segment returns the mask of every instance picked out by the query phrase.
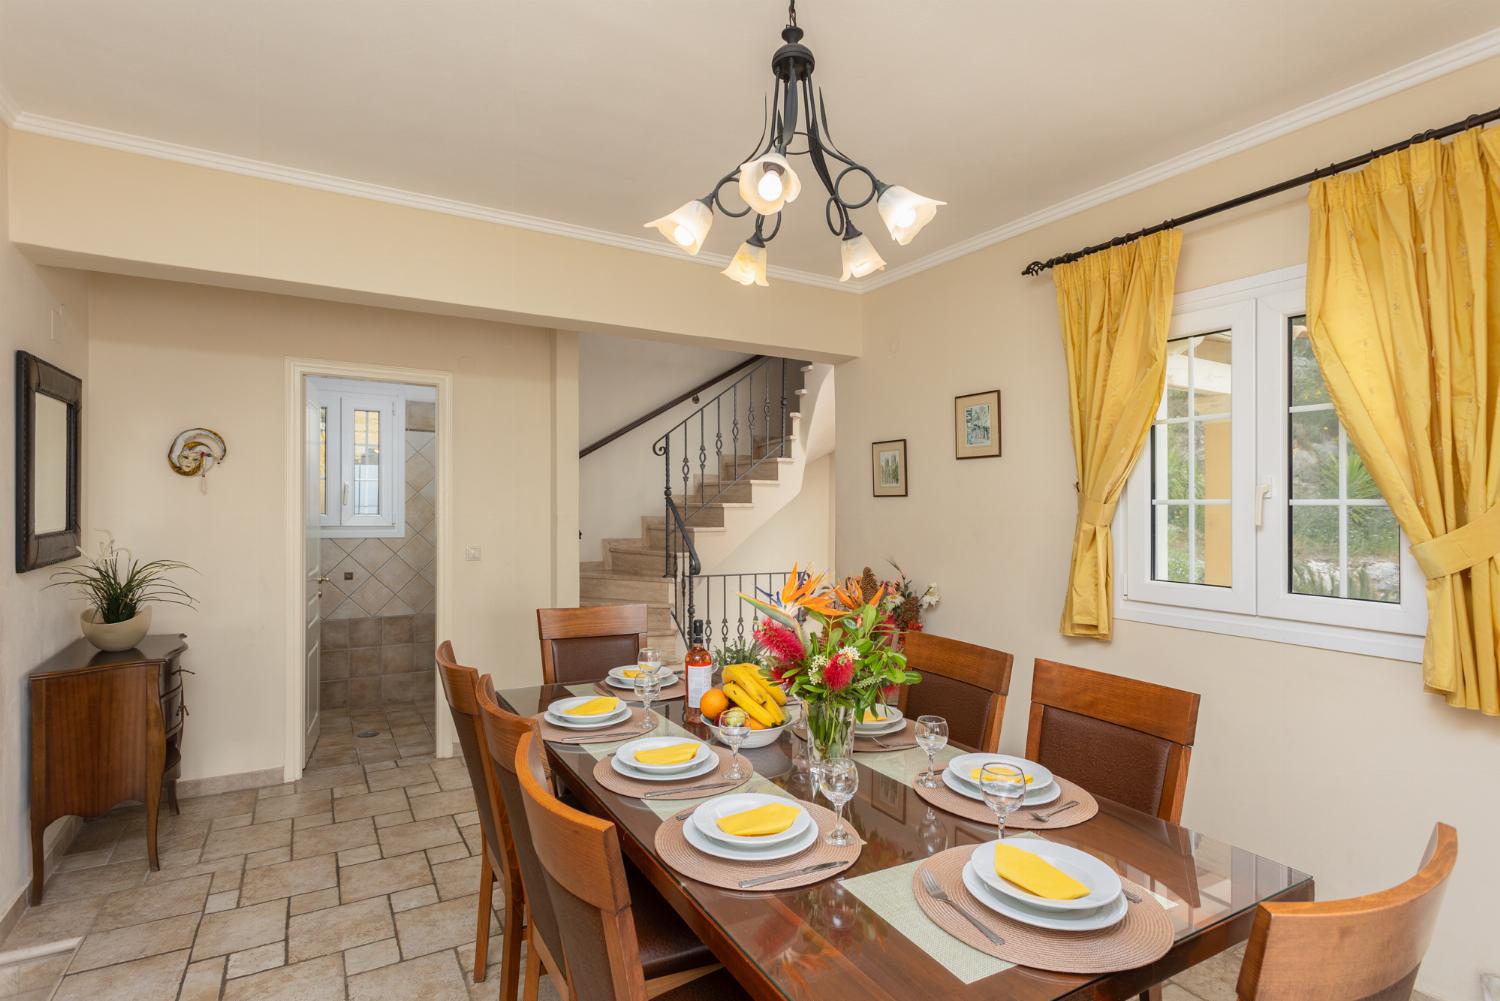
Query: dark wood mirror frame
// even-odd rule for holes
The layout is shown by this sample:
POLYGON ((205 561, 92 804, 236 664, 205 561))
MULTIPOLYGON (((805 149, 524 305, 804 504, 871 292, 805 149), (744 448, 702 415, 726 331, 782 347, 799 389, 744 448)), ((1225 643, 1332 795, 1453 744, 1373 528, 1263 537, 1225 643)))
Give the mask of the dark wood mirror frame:
POLYGON ((82 380, 24 351, 16 351, 16 572, 21 573, 71 559, 78 555, 80 540, 80 457, 82 380), (66 449, 66 510, 65 525, 62 530, 38 534, 35 529, 34 492, 36 469, 36 400, 38 395, 48 396, 67 406, 66 449))

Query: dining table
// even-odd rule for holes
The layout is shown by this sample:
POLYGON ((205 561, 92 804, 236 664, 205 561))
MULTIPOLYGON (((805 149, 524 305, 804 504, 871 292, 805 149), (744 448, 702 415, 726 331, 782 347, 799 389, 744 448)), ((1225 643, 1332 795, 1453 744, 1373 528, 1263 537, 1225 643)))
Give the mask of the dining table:
MULTIPOLYGON (((967 820, 929 805, 912 785, 928 761, 918 748, 854 754, 859 774, 858 790, 843 815, 865 844, 853 866, 817 883, 773 891, 725 889, 682 876, 655 849, 656 830, 693 801, 645 800, 608 790, 595 777, 595 766, 619 744, 546 742, 553 778, 588 812, 615 822, 623 851, 752 997, 764 1001, 917 1001, 925 998, 970 1001, 1130 998, 1247 939, 1259 903, 1313 899, 1313 876, 1230 843, 1099 797, 1097 814, 1074 826, 1027 833, 1088 852, 1157 897, 1172 920, 1173 944, 1157 961, 1133 969, 1093 974, 1057 973, 1005 962, 960 942, 928 918, 917 905, 912 887, 915 866, 946 849, 995 841, 997 825, 967 820)), ((773 744, 739 752, 754 769, 757 787, 807 801, 817 800, 804 745, 788 726, 773 744)), ((497 693, 507 710, 533 717, 560 699, 595 693, 593 683, 515 688, 497 693)), ((712 742, 712 731, 677 698, 651 707, 660 718, 657 734, 687 734, 712 742)), ((952 745, 937 753, 938 766, 969 748, 952 745)))

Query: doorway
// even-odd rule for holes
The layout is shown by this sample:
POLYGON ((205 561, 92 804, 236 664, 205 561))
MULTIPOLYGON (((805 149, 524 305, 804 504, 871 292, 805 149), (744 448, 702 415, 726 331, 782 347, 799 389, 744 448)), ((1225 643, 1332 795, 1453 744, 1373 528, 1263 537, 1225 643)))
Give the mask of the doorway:
POLYGON ((289 521, 297 531, 290 603, 296 607, 288 648, 287 779, 300 777, 302 770, 452 753, 452 722, 437 714, 436 637, 447 633, 444 541, 448 526, 449 380, 447 374, 293 361, 288 366, 289 428, 289 521))

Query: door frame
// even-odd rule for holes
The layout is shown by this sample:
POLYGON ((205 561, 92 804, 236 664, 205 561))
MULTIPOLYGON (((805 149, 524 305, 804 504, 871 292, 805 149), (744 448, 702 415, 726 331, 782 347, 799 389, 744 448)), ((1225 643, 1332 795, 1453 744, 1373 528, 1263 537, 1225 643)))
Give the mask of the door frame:
MULTIPOLYGON (((307 376, 375 380, 433 387, 436 391, 435 424, 437 444, 436 565, 437 584, 435 604, 436 636, 447 638, 452 635, 451 613, 453 588, 452 531, 453 492, 452 487, 452 376, 451 372, 373 365, 288 356, 285 363, 286 471, 286 605, 284 623, 286 700, 284 781, 300 779, 305 759, 303 681, 305 600, 303 594, 304 564, 304 447, 305 392, 307 376)), ((443 758, 452 756, 456 734, 449 714, 438 711, 435 724, 435 756, 443 758)), ((433 676, 435 706, 444 705, 436 671, 433 676)))

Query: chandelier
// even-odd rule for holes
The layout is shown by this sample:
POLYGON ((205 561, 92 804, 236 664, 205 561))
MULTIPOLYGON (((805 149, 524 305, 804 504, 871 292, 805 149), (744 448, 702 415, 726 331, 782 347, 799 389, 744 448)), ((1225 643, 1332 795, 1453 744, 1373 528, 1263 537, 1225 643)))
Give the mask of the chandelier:
POLYGON ((770 116, 751 155, 720 179, 707 195, 688 202, 670 214, 645 224, 691 255, 697 255, 713 223, 715 210, 733 219, 755 213, 754 230, 721 273, 742 284, 767 286, 767 245, 780 232, 782 208, 799 198, 803 184, 788 158, 804 155, 826 192, 825 221, 832 233, 841 239, 842 281, 866 276, 887 266, 871 242, 854 224, 852 212, 873 202, 893 241, 905 247, 945 203, 916 194, 903 186, 885 184, 868 168, 842 153, 831 141, 821 88, 814 102, 812 77, 815 62, 811 50, 800 42, 804 33, 796 24, 795 0, 791 0, 782 44, 770 61, 775 78, 770 103, 770 116), (845 196, 840 187, 850 174, 862 175, 870 182, 868 191, 859 186, 857 199, 845 196), (734 181, 744 207, 737 209, 724 203, 723 188, 734 181), (766 221, 775 217, 768 231, 766 221))

